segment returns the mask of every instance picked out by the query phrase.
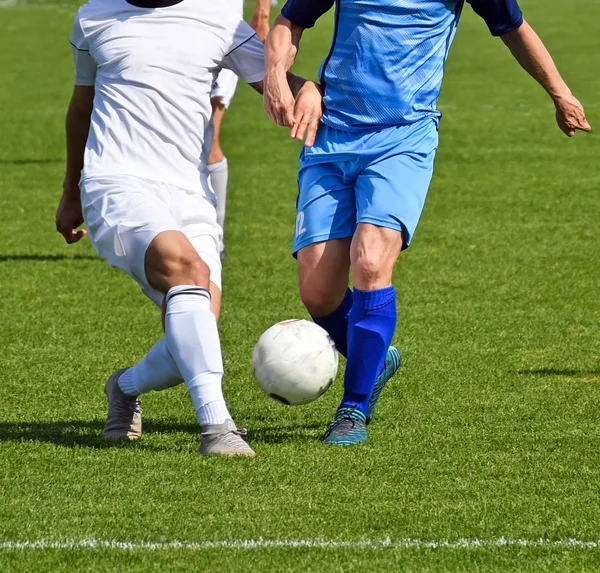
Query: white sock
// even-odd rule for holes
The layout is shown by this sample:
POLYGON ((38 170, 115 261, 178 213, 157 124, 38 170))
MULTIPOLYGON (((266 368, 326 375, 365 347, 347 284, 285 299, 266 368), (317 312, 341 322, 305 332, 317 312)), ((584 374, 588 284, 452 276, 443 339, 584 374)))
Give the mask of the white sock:
POLYGON ((126 394, 135 396, 153 391, 158 391, 178 385, 183 381, 176 364, 167 347, 166 338, 161 338, 150 350, 142 360, 124 372, 120 377, 118 383, 122 391, 126 394))
POLYGON ((166 345, 186 383, 201 425, 224 423, 230 416, 222 394, 222 385, 223 367, 218 329, 215 317, 210 310, 210 295, 208 290, 199 286, 182 285, 170 288, 166 296, 167 306, 165 318, 166 345))
POLYGON ((210 402, 201 407, 197 412, 198 417, 201 425, 210 424, 221 424, 226 420, 231 418, 231 416, 224 400, 219 400, 210 402))
POLYGON ((228 180, 228 166, 227 157, 222 160, 208 165, 208 169, 210 176, 210 182, 216 196, 216 201, 217 221, 221 228, 224 228, 225 215, 226 211, 226 204, 228 180))

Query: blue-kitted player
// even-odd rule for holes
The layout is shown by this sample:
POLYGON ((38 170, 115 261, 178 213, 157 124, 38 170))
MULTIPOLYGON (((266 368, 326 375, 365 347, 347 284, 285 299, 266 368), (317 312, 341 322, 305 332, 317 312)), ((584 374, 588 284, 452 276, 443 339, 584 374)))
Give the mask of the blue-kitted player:
MULTIPOLYGON (((302 33, 334 5, 334 0, 287 0, 266 42, 265 108, 274 122, 291 128, 292 137, 306 140, 300 159, 298 206, 293 251, 298 255, 300 296, 315 322, 327 330, 347 360, 343 399, 324 439, 330 444, 351 445, 364 441, 382 388, 400 366, 400 354, 391 344, 396 325, 396 292, 392 284, 392 270, 402 249, 408 247, 421 214, 432 175, 441 113, 436 108, 448 52, 465 2, 461 0, 336 0, 334 33, 331 48, 320 69, 321 93, 310 83, 294 100, 285 77, 295 58, 302 33), (354 290, 348 289, 350 270, 354 281, 354 290)), ((538 36, 524 20, 517 0, 466 0, 485 21, 493 35, 501 37, 519 63, 544 87, 555 103, 558 126, 569 136, 590 129, 580 102, 572 95, 538 36)))

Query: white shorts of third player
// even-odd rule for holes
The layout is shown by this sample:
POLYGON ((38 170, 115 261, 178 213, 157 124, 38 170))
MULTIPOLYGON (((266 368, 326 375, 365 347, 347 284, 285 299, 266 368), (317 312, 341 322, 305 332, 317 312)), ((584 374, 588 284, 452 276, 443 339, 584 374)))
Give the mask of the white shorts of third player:
POLYGON ((238 81, 238 76, 230 70, 226 69, 222 69, 219 73, 212 87, 211 94, 211 100, 215 98, 220 98, 222 104, 227 108, 229 107, 235 92, 238 81))
POLYGON ((221 263, 219 249, 223 232, 216 222, 215 199, 211 190, 190 191, 170 184, 123 175, 107 177, 86 178, 81 181, 82 208, 89 236, 98 254, 112 266, 119 268, 136 280, 148 298, 161 307, 164 294, 149 285, 145 272, 145 256, 147 248, 157 235, 165 231, 179 231, 186 235, 202 259, 209 266, 211 282, 221 289, 221 263))

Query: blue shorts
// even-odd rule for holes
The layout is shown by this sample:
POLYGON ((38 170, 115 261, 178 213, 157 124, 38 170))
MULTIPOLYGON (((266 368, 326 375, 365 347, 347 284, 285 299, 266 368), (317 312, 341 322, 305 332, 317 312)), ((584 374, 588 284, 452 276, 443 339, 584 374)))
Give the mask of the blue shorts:
POLYGON ((438 140, 437 125, 430 117, 413 124, 366 132, 345 132, 321 123, 314 147, 303 149, 300 158, 300 169, 298 177, 299 191, 293 249, 294 254, 312 243, 353 236, 358 223, 370 223, 402 232, 404 249, 408 246, 420 218, 431 179, 438 140))

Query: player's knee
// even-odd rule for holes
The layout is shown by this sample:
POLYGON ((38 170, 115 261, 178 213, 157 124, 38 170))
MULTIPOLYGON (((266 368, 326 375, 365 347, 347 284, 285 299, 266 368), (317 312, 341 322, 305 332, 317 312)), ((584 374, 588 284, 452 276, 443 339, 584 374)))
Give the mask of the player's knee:
POLYGON ((200 257, 197 253, 191 253, 190 252, 177 254, 169 258, 165 262, 165 268, 169 277, 178 284, 194 285, 199 286, 208 287, 210 279, 210 270, 208 266, 200 257))
POLYGON ((388 282, 391 270, 386 267, 386 262, 384 257, 380 257, 375 253, 363 253, 352 261, 352 271, 355 282, 359 288, 369 289, 375 287, 382 282, 388 282))
POLYGON ((208 288, 210 280, 210 270, 208 266, 200 257, 189 242, 185 240, 155 241, 150 245, 146 253, 146 271, 147 279, 151 286, 163 292, 167 292, 171 287, 183 284, 200 286, 208 288))
POLYGON ((148 280, 152 286, 165 293, 171 287, 184 284, 189 285, 201 286, 207 288, 210 280, 210 270, 207 264, 195 253, 193 254, 172 252, 167 256, 161 258, 156 264, 148 266, 146 270, 148 280))
POLYGON ((341 301, 339 294, 335 292, 331 289, 324 286, 313 283, 305 283, 300 286, 300 296, 303 303, 309 312, 315 316, 325 316, 335 311, 341 301))

